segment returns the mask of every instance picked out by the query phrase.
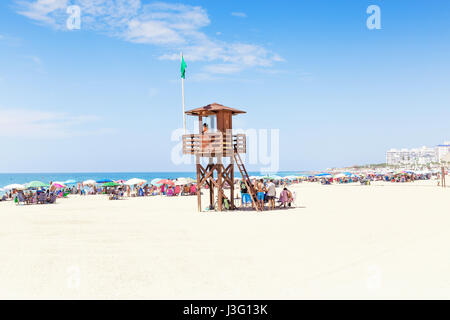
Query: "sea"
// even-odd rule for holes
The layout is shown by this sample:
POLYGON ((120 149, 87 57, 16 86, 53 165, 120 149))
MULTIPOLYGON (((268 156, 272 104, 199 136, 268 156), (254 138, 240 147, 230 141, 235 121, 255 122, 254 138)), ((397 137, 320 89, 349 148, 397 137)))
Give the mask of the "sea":
MULTIPOLYGON (((113 180, 128 180, 132 178, 138 178, 150 181, 154 179, 174 179, 182 177, 188 177, 196 179, 196 172, 110 172, 112 173, 104 172, 101 173, 0 173, 0 188, 12 184, 24 184, 33 181, 41 181, 47 183, 51 181, 56 181, 63 182, 68 180, 83 181, 92 179, 96 181, 108 179, 113 180)), ((309 172, 303 171, 285 171, 276 173, 276 174, 282 177, 293 175, 307 174, 309 172)), ((262 176, 261 172, 248 172, 249 176, 262 176)), ((235 177, 241 178, 240 174, 235 168, 235 177)))

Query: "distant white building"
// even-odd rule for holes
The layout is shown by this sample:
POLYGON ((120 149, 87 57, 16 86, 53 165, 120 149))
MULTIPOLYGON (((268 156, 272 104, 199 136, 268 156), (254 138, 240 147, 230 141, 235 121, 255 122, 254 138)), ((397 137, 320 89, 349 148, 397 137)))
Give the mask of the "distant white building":
POLYGON ((400 165, 404 163, 409 163, 410 159, 409 154, 409 150, 405 149, 400 150, 398 149, 390 149, 386 154, 386 163, 389 165, 400 165))
POLYGON ((437 150, 437 148, 430 148, 425 146, 421 148, 409 149, 392 149, 386 152, 386 163, 389 165, 412 165, 416 164, 419 165, 423 165, 439 161, 437 150))
POLYGON ((450 142, 444 142, 446 143, 437 146, 436 149, 437 157, 439 162, 448 154, 450 153, 450 142))

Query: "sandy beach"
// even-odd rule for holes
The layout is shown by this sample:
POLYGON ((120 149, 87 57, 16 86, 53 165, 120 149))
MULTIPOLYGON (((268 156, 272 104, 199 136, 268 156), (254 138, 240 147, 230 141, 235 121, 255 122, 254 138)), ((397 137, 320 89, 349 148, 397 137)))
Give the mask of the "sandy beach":
POLYGON ((316 183, 303 183, 291 187, 297 194, 297 208, 263 213, 249 212, 202 213, 196 211, 196 197, 167 198, 158 196, 110 202, 105 196, 72 196, 53 205, 16 206, 11 202, 0 202, 0 298, 113 299, 250 299, 369 298, 450 298, 450 234, 448 230, 450 223, 450 189, 436 188, 436 181, 417 181, 409 184, 375 183, 369 187, 356 184, 323 186, 316 183))

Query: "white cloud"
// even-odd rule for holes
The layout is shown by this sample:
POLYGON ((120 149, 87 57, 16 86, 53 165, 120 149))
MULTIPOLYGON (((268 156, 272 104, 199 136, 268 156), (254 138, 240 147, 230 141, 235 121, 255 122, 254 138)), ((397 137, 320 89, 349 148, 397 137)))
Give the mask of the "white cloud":
POLYGON ((128 26, 129 27, 125 34, 125 38, 130 41, 138 43, 159 44, 176 44, 183 43, 183 39, 177 32, 158 21, 147 21, 131 20, 128 26))
POLYGON ((19 9, 18 13, 27 17, 33 20, 43 23, 48 24, 54 27, 58 27, 57 21, 59 17, 57 16, 61 16, 61 11, 66 9, 68 5, 68 0, 48 0, 26 1, 19 0, 17 3, 19 5, 19 9))
MULTIPOLYGON (((245 69, 255 67, 271 67, 273 63, 283 61, 281 57, 269 51, 261 46, 243 43, 229 43, 217 40, 213 40, 202 35, 198 35, 192 44, 185 47, 183 53, 186 61, 206 61, 215 63, 205 67, 203 71, 224 74, 239 72, 245 69)), ((179 53, 161 55, 160 59, 165 60, 179 60, 179 53)))
POLYGON ((241 18, 245 18, 248 16, 243 12, 232 12, 231 15, 237 17, 241 18))
MULTIPOLYGON (((209 26, 211 22, 205 9, 201 7, 181 4, 172 4, 161 2, 144 4, 139 0, 74 0, 70 1, 66 0, 17 0, 19 13, 33 20, 57 29, 65 29, 67 16, 66 9, 67 5, 78 5, 81 9, 81 17, 82 29, 93 30, 134 43, 149 44, 163 48, 167 53, 161 55, 160 60, 179 60, 179 51, 183 51, 186 60, 191 62, 198 61, 213 63, 205 66, 201 72, 210 72, 224 74, 239 72, 245 69, 255 67, 270 67, 273 63, 283 61, 279 56, 259 45, 244 43, 232 43, 218 40, 211 37, 202 31, 203 27, 209 26)), ((245 13, 235 11, 234 16, 245 17, 245 13)))
POLYGON ((38 138, 53 138, 58 139, 79 136, 91 135, 98 133, 110 132, 110 129, 96 127, 93 129, 85 126, 99 121, 98 117, 90 115, 71 115, 64 113, 58 113, 41 111, 26 109, 8 109, 0 108, 0 137, 15 137, 38 138))

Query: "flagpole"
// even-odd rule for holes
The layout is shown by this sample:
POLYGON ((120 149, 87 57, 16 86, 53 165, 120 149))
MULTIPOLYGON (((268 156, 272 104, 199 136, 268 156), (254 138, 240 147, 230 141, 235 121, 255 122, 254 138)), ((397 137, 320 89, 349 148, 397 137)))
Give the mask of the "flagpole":
MULTIPOLYGON (((186 135, 186 121, 185 108, 185 104, 184 87, 184 78, 181 78, 182 84, 182 104, 183 120, 183 124, 184 132, 186 135)), ((183 59, 183 54, 181 51, 181 59, 183 59)))

